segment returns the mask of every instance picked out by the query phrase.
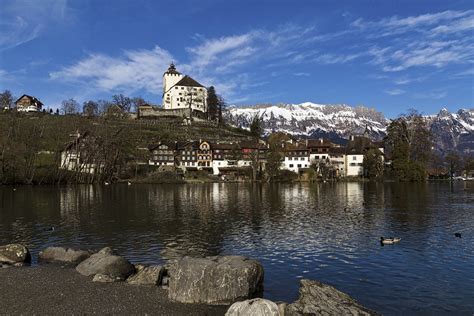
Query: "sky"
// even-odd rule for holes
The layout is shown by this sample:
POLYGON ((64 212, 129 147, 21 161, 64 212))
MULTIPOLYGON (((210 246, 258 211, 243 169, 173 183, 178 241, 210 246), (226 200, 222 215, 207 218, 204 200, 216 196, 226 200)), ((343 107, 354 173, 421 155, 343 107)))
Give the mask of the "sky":
POLYGON ((112 95, 120 93, 130 96, 140 96, 154 104, 161 104, 163 73, 173 61, 178 70, 191 76, 205 86, 213 85, 229 104, 242 105, 313 102, 323 104, 363 105, 375 108, 391 118, 413 108, 425 114, 437 113, 443 107, 451 111, 474 107, 474 5, 472 1, 401 0, 315 1, 197 0, 164 1, 140 0, 0 0, 0 90, 9 89, 17 97, 26 94, 37 96, 47 107, 56 108, 65 99, 73 98, 81 103, 87 100, 110 99, 112 95))

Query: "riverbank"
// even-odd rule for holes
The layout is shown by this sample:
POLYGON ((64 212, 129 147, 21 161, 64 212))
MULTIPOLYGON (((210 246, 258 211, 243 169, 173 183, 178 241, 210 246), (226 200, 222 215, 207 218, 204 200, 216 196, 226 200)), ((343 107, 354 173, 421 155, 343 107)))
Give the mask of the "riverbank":
POLYGON ((123 282, 109 283, 91 282, 90 278, 81 275, 72 268, 53 265, 40 265, 42 266, 0 269, 0 290, 2 294, 0 310, 0 314, 41 314, 45 315, 60 314, 128 314, 183 315, 224 315, 229 306, 213 306, 197 304, 186 304, 171 302, 168 298, 168 291, 156 286, 134 286, 123 282))

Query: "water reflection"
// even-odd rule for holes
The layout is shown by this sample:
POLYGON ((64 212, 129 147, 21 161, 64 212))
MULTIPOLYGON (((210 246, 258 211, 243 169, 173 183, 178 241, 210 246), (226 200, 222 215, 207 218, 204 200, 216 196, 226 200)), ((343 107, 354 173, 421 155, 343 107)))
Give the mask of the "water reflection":
POLYGON ((265 295, 272 299, 289 301, 297 297, 298 278, 314 278, 330 283, 354 296, 368 306, 387 314, 403 312, 468 312, 474 309, 472 294, 474 290, 474 249, 471 237, 474 232, 473 188, 465 183, 458 183, 453 186, 443 183, 417 184, 358 183, 284 184, 216 184, 191 185, 123 185, 105 186, 95 185, 52 187, 21 187, 14 191, 9 187, 0 187, 0 243, 21 242, 27 244, 35 253, 49 245, 81 246, 95 249, 109 245, 134 262, 157 263, 183 255, 241 254, 259 259, 264 265, 266 274, 265 295), (402 243, 393 247, 380 247, 379 236, 402 236, 402 243), (465 236, 461 241, 452 237, 457 230, 465 236), (53 233, 46 229, 52 226, 57 227, 53 233), (393 293, 397 293, 397 299, 393 301, 393 293))

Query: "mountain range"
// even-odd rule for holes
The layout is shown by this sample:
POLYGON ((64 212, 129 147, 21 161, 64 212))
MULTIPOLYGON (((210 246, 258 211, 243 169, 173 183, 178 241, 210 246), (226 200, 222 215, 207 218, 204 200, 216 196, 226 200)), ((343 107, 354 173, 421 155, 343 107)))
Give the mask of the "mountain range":
MULTIPOLYGON (((370 138, 374 140, 382 140, 386 135, 386 129, 391 120, 386 118, 383 114, 374 109, 361 106, 354 107, 343 104, 327 105, 307 102, 299 104, 285 104, 271 105, 267 104, 251 106, 229 106, 224 115, 226 120, 232 125, 248 129, 255 115, 261 118, 265 134, 279 131, 303 138, 327 138, 337 143, 344 144, 351 135, 358 135, 368 132, 370 138)), ((433 135, 435 148, 440 152, 457 151, 464 154, 474 154, 474 109, 461 109, 455 113, 450 113, 447 109, 443 109, 437 114, 424 116, 433 135)))

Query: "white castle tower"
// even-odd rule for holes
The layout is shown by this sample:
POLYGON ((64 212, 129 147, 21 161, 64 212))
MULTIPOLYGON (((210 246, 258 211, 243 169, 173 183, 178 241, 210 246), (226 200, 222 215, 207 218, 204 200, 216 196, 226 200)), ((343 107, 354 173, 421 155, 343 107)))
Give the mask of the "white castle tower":
POLYGON ((163 75, 163 94, 164 94, 173 86, 183 78, 182 74, 176 70, 175 65, 171 63, 168 69, 163 75))

